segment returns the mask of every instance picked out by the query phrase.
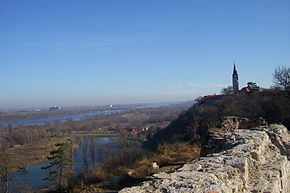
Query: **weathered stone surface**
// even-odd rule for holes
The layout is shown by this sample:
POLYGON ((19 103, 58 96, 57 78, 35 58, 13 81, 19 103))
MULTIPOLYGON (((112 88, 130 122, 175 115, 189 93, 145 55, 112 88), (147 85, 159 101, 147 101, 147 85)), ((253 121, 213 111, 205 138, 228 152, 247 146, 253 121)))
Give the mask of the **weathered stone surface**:
POLYGON ((276 193, 286 193, 290 192, 289 183, 290 165, 287 159, 287 151, 286 144, 289 138, 287 129, 283 126, 274 124, 251 129, 221 130, 212 135, 212 144, 215 144, 215 135, 219 142, 223 141, 219 144, 220 152, 211 153, 206 157, 202 157, 187 164, 173 173, 160 173, 152 175, 152 180, 143 183, 139 186, 124 189, 119 192, 123 193, 149 193, 153 192, 158 193, 170 193, 174 192, 183 193, 223 193, 221 192, 244 193, 250 192, 263 193, 267 192, 276 193))

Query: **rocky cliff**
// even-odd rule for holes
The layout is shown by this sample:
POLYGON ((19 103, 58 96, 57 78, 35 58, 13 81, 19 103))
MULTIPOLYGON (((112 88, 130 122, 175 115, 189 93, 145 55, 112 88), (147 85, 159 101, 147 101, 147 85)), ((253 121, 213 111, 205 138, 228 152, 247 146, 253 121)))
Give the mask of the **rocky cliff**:
POLYGON ((152 176, 151 180, 144 182, 139 186, 124 189, 119 192, 124 193, 149 193, 153 192, 158 193, 165 193, 174 192, 187 193, 191 192, 196 193, 226 193, 231 192, 236 193, 240 192, 273 193, 286 193, 290 192, 289 183, 290 165, 287 156, 288 131, 284 126, 273 124, 250 129, 217 129, 211 132, 209 143, 211 147, 212 152, 205 157, 202 157, 187 164, 172 173, 158 173, 152 176))

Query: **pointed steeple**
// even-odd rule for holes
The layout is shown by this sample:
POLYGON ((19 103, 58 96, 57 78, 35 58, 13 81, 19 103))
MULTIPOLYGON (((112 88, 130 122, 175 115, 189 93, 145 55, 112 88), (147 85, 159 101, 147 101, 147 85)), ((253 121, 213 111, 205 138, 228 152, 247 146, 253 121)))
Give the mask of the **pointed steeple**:
POLYGON ((237 75, 237 72, 236 67, 234 62, 233 76, 234 74, 237 75))
POLYGON ((234 62, 234 67, 232 77, 233 90, 235 94, 237 94, 239 90, 238 75, 235 64, 234 62))

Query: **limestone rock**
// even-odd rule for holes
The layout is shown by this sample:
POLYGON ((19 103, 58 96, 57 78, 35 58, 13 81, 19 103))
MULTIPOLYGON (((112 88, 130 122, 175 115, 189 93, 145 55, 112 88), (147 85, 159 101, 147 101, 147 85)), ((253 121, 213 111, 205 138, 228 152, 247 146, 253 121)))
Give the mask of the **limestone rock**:
POLYGON ((153 169, 158 169, 159 167, 157 163, 155 162, 153 162, 152 165, 153 169))
POLYGON ((289 140, 288 131, 284 126, 274 124, 250 129, 241 129, 220 131, 211 139, 213 144, 217 144, 215 151, 206 157, 202 157, 193 161, 185 165, 176 171, 171 173, 160 173, 152 175, 152 180, 144 182, 138 186, 122 189, 119 193, 171 193, 175 192, 182 193, 226 193, 230 192, 235 193, 246 193, 251 192, 262 193, 266 192, 277 193, 286 193, 290 192, 289 182, 290 166, 287 156, 287 151, 286 144, 289 140))

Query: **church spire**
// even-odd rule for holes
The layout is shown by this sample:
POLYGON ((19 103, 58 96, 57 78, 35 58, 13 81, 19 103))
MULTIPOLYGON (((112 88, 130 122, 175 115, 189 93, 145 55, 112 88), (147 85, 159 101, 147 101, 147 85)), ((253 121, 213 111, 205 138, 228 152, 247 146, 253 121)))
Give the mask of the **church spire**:
POLYGON ((233 76, 235 73, 237 76, 237 72, 236 67, 234 62, 233 76))
POLYGON ((232 77, 233 91, 236 95, 237 94, 239 90, 238 75, 235 64, 234 62, 234 67, 232 77))

